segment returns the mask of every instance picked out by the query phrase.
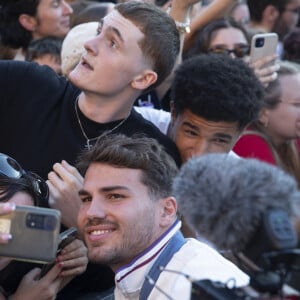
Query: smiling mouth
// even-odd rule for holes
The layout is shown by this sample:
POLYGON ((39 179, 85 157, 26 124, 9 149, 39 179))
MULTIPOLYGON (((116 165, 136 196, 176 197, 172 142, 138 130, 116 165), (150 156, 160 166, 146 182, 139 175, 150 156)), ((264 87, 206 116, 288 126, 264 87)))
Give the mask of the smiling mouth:
POLYGON ((92 236, 97 236, 102 235, 104 234, 113 232, 113 230, 93 230, 95 231, 91 231, 89 234, 92 236))

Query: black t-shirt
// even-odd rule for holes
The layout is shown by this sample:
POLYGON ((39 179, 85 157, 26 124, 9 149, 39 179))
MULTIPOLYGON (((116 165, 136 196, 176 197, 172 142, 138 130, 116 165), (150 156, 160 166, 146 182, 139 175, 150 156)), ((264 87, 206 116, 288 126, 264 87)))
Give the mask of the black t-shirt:
MULTIPOLYGON (((64 78, 56 75, 50 68, 32 63, 13 61, 0 61, 0 137, 0 151, 13 157, 26 169, 35 172, 44 178, 46 178, 54 163, 59 162, 64 159, 73 165, 77 157, 84 147, 86 141, 80 129, 75 111, 75 101, 80 91, 64 78)), ((147 121, 136 112, 132 111, 129 117, 114 133, 123 133, 130 136, 135 133, 143 133, 148 136, 157 139, 165 148, 168 153, 179 163, 179 153, 174 143, 157 129, 151 122, 147 121)), ((104 131, 115 127, 120 121, 103 124, 100 124, 88 119, 79 111, 80 118, 85 131, 89 138, 98 136, 104 131)))
MULTIPOLYGON (((78 155, 84 148, 86 141, 79 126, 75 110, 75 102, 80 91, 64 78, 58 76, 47 66, 42 67, 34 63, 11 61, 0 61, 0 152, 10 155, 18 161, 24 169, 32 171, 45 178, 55 162, 59 162, 63 159, 72 164, 76 161, 78 155)), ((119 132, 130 136, 135 133, 143 133, 147 136, 157 139, 179 164, 179 154, 175 144, 159 131, 153 124, 146 120, 133 109, 129 117, 114 133, 119 132)), ((84 289, 86 284, 91 286, 91 290, 103 290, 113 285, 113 273, 102 266, 93 265, 89 269, 90 273, 88 276, 82 275, 74 280, 76 284, 71 285, 73 291, 69 297, 65 296, 61 299, 70 299, 84 289)), ((120 121, 104 124, 100 124, 88 119, 79 111, 79 117, 86 133, 89 138, 99 136, 103 131, 111 129, 117 125, 120 121)))

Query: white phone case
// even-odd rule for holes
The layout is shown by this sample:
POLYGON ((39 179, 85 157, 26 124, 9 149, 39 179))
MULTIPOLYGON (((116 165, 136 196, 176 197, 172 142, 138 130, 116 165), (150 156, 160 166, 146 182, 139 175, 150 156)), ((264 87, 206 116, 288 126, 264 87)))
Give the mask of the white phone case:
POLYGON ((250 62, 256 62, 257 60, 270 55, 276 54, 277 50, 278 40, 278 35, 275 33, 264 33, 260 34, 257 34, 253 36, 251 43, 250 58, 250 62))

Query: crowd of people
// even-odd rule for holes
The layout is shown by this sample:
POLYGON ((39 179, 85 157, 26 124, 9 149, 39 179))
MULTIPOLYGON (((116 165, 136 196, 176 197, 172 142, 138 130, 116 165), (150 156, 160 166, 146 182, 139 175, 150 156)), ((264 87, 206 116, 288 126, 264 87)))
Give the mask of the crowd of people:
MULTIPOLYGON (((296 272, 300 267, 300 253, 298 249, 300 234, 300 67, 299 33, 300 19, 300 0, 222 0, 118 1, 106 2, 91 0, 0 0, 0 132, 0 215, 12 214, 18 205, 38 206, 59 210, 61 217, 61 230, 76 226, 78 233, 76 239, 64 248, 47 274, 39 278, 42 265, 9 257, 0 257, 0 299, 82 300, 103 299, 190 299, 203 281, 218 282, 226 291, 240 289, 247 294, 250 287, 253 299, 259 299, 261 293, 268 297, 275 295, 300 297, 300 281, 296 272), (278 36, 277 52, 251 61, 251 40, 257 34, 273 32, 278 36), (270 229, 285 231, 272 237, 270 229), (268 276, 269 286, 263 282, 268 276)), ((9 243, 15 237, 8 232, 0 232, 0 245, 9 243)))

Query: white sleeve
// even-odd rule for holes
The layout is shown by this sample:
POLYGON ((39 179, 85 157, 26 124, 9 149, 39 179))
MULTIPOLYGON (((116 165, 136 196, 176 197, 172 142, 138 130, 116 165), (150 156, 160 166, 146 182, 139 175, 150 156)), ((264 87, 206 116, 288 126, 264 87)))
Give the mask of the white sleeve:
POLYGON ((147 120, 153 123, 162 133, 167 134, 167 131, 171 120, 171 116, 170 112, 167 112, 163 110, 158 110, 153 108, 147 107, 140 107, 134 106, 134 109, 139 113, 147 120))

